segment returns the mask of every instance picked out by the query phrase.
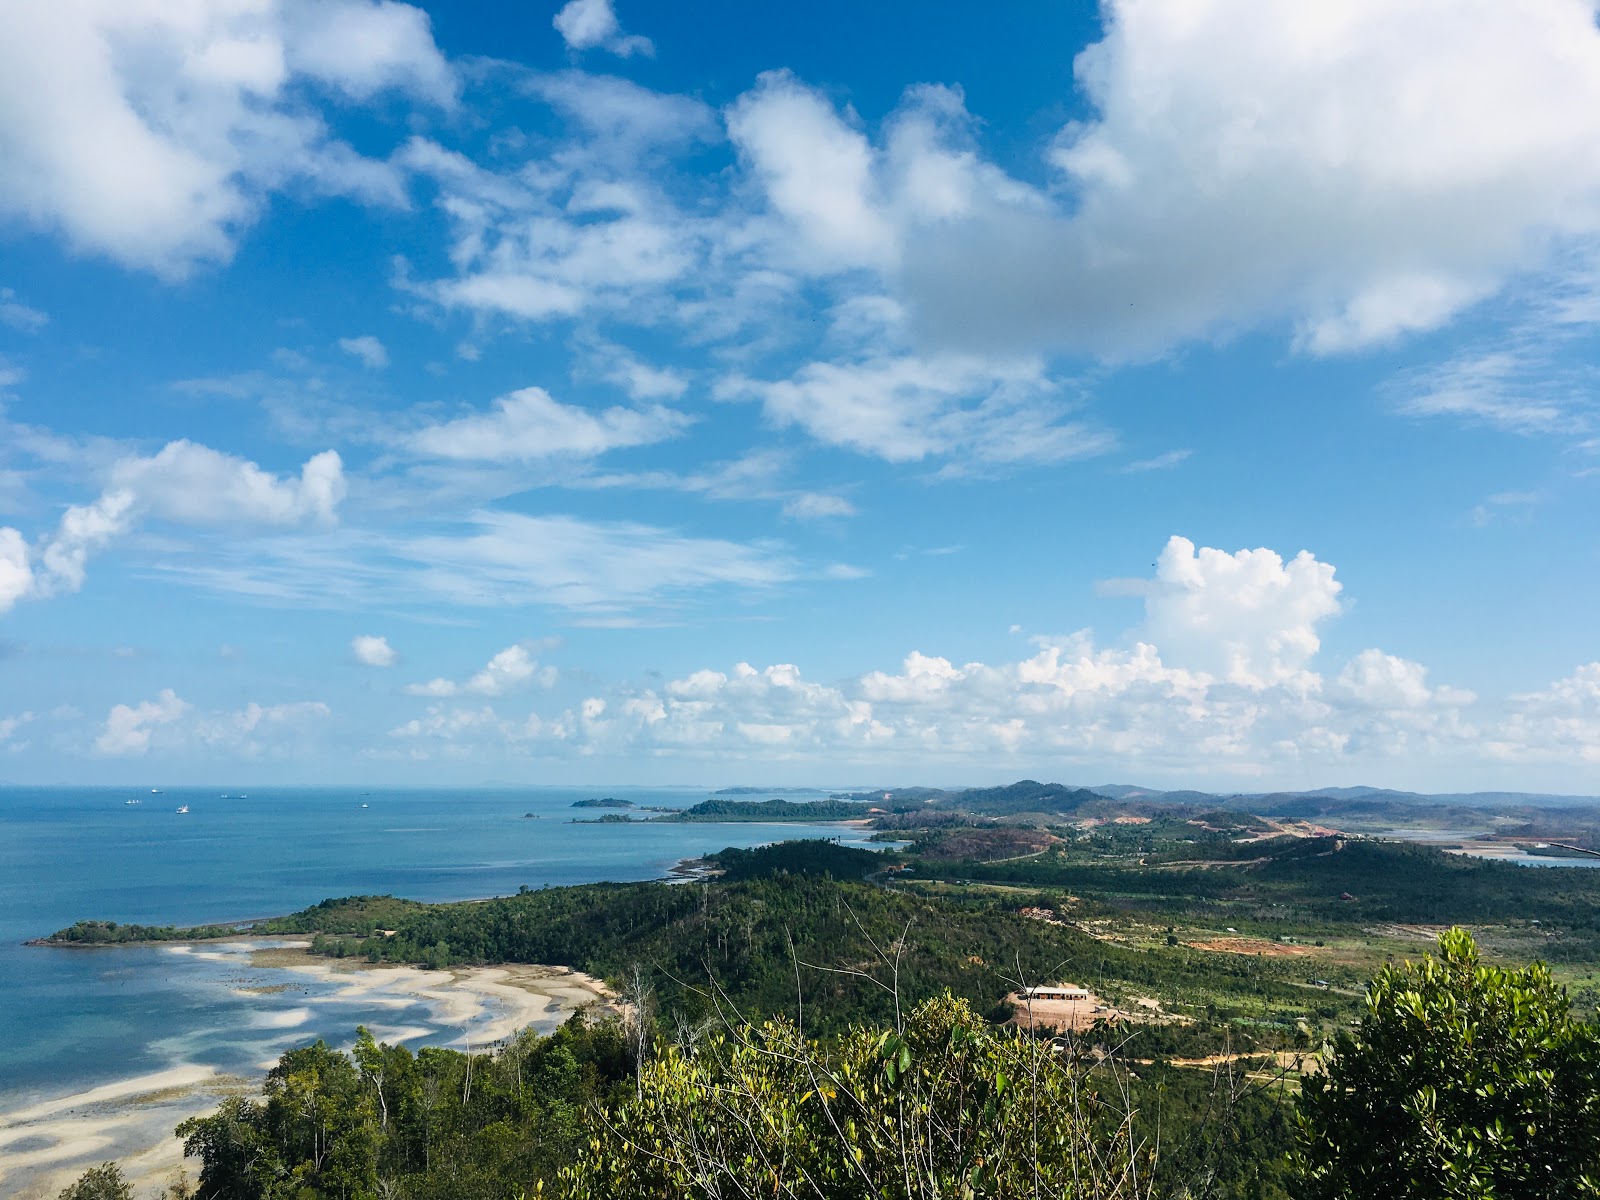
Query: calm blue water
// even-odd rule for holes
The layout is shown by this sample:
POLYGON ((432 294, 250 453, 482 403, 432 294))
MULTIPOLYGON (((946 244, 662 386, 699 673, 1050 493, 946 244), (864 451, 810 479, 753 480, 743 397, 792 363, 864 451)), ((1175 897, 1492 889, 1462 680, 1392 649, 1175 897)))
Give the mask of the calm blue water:
MULTIPOLYGON (((283 973, 254 972, 242 954, 198 956, 155 946, 72 951, 19 945, 82 918, 186 925, 287 913, 333 895, 388 893, 424 900, 462 899, 515 892, 518 887, 658 878, 677 861, 730 845, 746 846, 819 832, 814 826, 571 824, 602 814, 569 807, 574 799, 612 793, 642 804, 684 806, 706 798, 703 791, 632 789, 430 790, 262 789, 224 800, 216 789, 171 789, 158 796, 129 789, 0 789, 0 1112, 41 1096, 60 1095, 189 1061, 245 1073, 258 1071, 264 1054, 321 1037, 344 1044, 358 1021, 395 1029, 421 1024, 422 1013, 394 1008, 375 1014, 350 1003, 328 1003, 335 988, 311 981, 279 995, 241 995, 239 989, 282 983, 283 973)), ((825 834, 859 839, 855 831, 828 827, 825 834)))

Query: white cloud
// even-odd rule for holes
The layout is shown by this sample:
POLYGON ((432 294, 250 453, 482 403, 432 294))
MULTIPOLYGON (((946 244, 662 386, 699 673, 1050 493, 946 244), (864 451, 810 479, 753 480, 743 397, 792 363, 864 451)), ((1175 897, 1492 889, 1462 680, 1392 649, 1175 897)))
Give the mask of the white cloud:
POLYGON ((82 588, 88 558, 133 528, 141 520, 153 518, 188 526, 287 526, 307 521, 332 523, 345 490, 341 458, 332 450, 314 456, 303 465, 299 479, 280 479, 253 463, 182 439, 169 444, 152 457, 123 457, 110 465, 106 490, 92 503, 67 507, 54 531, 41 538, 31 550, 16 529, 0 528, 0 613, 25 596, 50 596, 82 588))
POLYGON ((389 89, 405 92, 448 108, 454 104, 458 89, 457 77, 434 43, 428 14, 421 8, 390 0, 317 0, 309 4, 302 1, 286 5, 288 59, 295 68, 361 103, 389 89))
POLYGON ((913 88, 876 138, 818 92, 785 73, 766 76, 728 111, 729 131, 773 221, 768 258, 798 272, 875 271, 894 286, 928 344, 993 353, 1066 348, 1112 357, 1156 353, 1176 343, 1261 326, 1293 326, 1296 346, 1317 355, 1361 348, 1437 327, 1526 271, 1549 267, 1555 254, 1600 242, 1600 40, 1590 0, 1538 0, 1510 7, 1487 0, 1363 0, 1331 7, 1246 0, 1114 0, 1103 6, 1105 38, 1076 57, 1075 76, 1095 115, 1063 129, 1045 156, 1051 176, 1041 188, 1008 176, 980 157, 974 122, 955 89, 913 88))
POLYGON ((305 750, 306 739, 324 726, 333 713, 326 704, 312 700, 264 706, 252 701, 239 711, 198 713, 171 689, 163 689, 156 698, 133 705, 113 705, 94 745, 96 754, 107 757, 143 757, 153 749, 224 752, 227 756, 252 758, 270 750, 284 753, 305 750))
POLYGON ((317 700, 264 705, 252 701, 239 711, 211 715, 197 720, 192 733, 193 740, 203 747, 227 752, 230 756, 254 758, 269 750, 285 753, 303 752, 306 738, 314 731, 323 727, 333 714, 328 705, 317 700))
POLYGON ((1195 547, 1187 538, 1173 536, 1161 553, 1155 579, 1143 589, 1146 607, 1145 631, 1152 641, 1176 661, 1250 688, 1296 681, 1320 647, 1317 625, 1342 611, 1338 597, 1343 586, 1334 579, 1334 567, 1303 551, 1287 563, 1274 551, 1264 548, 1234 552, 1195 547))
POLYGON ((567 515, 538 516, 478 509, 465 520, 429 522, 426 534, 344 528, 295 532, 293 536, 211 539, 199 561, 169 554, 145 567, 161 577, 261 604, 369 612, 379 603, 391 608, 431 610, 439 604, 479 607, 552 607, 569 610, 580 623, 635 624, 662 621, 689 604, 729 591, 759 593, 796 580, 831 577, 831 568, 799 560, 784 545, 766 541, 743 542, 687 535, 672 529, 635 522, 590 521, 567 515))
POLYGON ((1189 449, 1176 449, 1145 459, 1130 462, 1121 469, 1125 473, 1140 473, 1167 470, 1180 465, 1192 456, 1193 451, 1189 449))
POLYGON ((600 48, 624 58, 635 55, 654 56, 654 46, 647 37, 623 34, 611 0, 569 0, 554 17, 552 23, 570 48, 577 51, 600 48))
POLYGON ((20 600, 30 594, 34 586, 34 577, 30 562, 30 551, 26 540, 18 530, 10 527, 0 527, 0 614, 4 614, 20 600))
POLYGON ((613 449, 650 444, 678 436, 691 422, 690 416, 658 405, 642 409, 614 407, 597 412, 555 401, 543 388, 527 387, 496 399, 491 412, 472 415, 422 429, 411 435, 408 442, 415 452, 440 458, 492 462, 529 461, 563 456, 594 457, 613 449))
POLYGON ((865 136, 839 119, 832 105, 784 71, 764 74, 754 89, 739 99, 726 114, 729 134, 775 210, 802 236, 808 262, 819 258, 834 266, 888 265, 897 254, 896 232, 880 210, 874 195, 873 152, 865 136))
POLYGON ((1515 522, 1525 522, 1531 519, 1533 510, 1549 498, 1541 491, 1507 491, 1492 494, 1471 510, 1470 519, 1474 525, 1481 528, 1490 526, 1503 519, 1515 522))
POLYGON ((408 685, 407 694, 443 698, 464 694, 500 696, 529 684, 544 688, 552 687, 558 675, 553 667, 541 667, 525 644, 519 642, 495 654, 483 668, 462 684, 439 677, 425 683, 408 685))
POLYGON ((689 593, 713 587, 765 588, 790 581, 800 575, 800 566, 777 548, 686 536, 667 529, 631 522, 592 522, 565 516, 532 516, 500 512, 481 512, 473 516, 474 531, 458 537, 433 536, 412 539, 395 547, 393 552, 422 566, 415 583, 438 597, 472 605, 549 604, 572 609, 613 612, 641 605, 671 604, 689 593))
POLYGON ((1393 389, 1398 395, 1398 408, 1403 414, 1420 417, 1453 417, 1522 434, 1574 432, 1584 427, 1580 412, 1590 404, 1590 391, 1538 356, 1503 348, 1480 353, 1469 352, 1436 365, 1401 373, 1393 389))
POLYGON ((799 520, 812 520, 853 516, 857 510, 849 500, 841 496, 816 492, 805 492, 786 501, 782 509, 784 516, 799 520))
MULTIPOLYGON (((1121 336, 1143 344, 1215 331, 1284 313, 1298 320, 1301 344, 1317 353, 1345 349, 1436 326, 1522 268, 1535 265, 1552 239, 1600 232, 1600 164, 1588 150, 1600 132, 1600 33, 1586 0, 1543 0, 1513 8, 1479 0, 1464 6, 1435 0, 1368 0, 1334 7, 1277 5, 1249 0, 1125 0, 1107 8, 1107 37, 1077 58, 1076 75, 1099 111, 1098 120, 1065 130, 1054 159, 1080 194, 1077 212, 1038 264, 1061 273, 1052 288, 1038 269, 1013 282, 1012 302, 989 319, 1048 321, 1116 337, 1096 305, 1121 325, 1131 304, 1137 324, 1121 336)), ((1023 262, 996 229, 961 248, 956 258, 986 249, 1003 254, 984 267, 965 259, 982 290, 961 307, 973 316, 1001 297, 995 285, 1023 262)))
POLYGON ((389 355, 382 341, 370 334, 356 337, 338 339, 338 345, 343 351, 358 359, 368 368, 377 369, 385 367, 389 364, 389 355))
POLYGON ((48 315, 21 302, 12 288, 0 288, 0 323, 11 327, 25 333, 33 333, 43 328, 49 321, 48 315))
POLYGON ((1495 730, 1487 749, 1492 756, 1501 760, 1600 763, 1600 662, 1591 662, 1576 669, 1573 673, 1542 690, 1512 697, 1514 710, 1495 730))
POLYGON ((720 227, 719 218, 681 201, 664 154, 718 137, 714 111, 694 99, 656 93, 622 80, 571 73, 530 78, 527 89, 556 108, 572 131, 551 150, 494 172, 432 142, 415 138, 398 158, 406 167, 430 178, 440 188, 436 205, 450 221, 452 277, 432 282, 414 281, 403 268, 397 284, 444 307, 528 321, 563 319, 593 310, 668 316, 665 300, 679 284, 704 289, 714 274, 705 263, 720 227))
POLYGON ((758 398, 769 421, 779 425, 797 425, 822 442, 894 462, 917 461, 932 457, 959 456, 965 464, 1048 463, 1105 453, 1116 443, 1112 434, 1087 424, 1064 419, 1068 408, 1059 397, 1059 387, 1037 362, 992 360, 941 353, 927 358, 911 355, 878 357, 856 362, 811 362, 785 380, 763 381, 734 376, 717 385, 719 399, 758 398))
POLYGON ((1418 694, 1407 681, 1391 694, 1373 683, 1384 668, 1370 659, 1347 673, 1361 697, 1338 685, 1326 700, 1317 676, 1254 689, 1167 663, 1155 646, 1142 642, 1129 649, 1097 647, 1087 633, 1048 641, 1029 659, 992 665, 911 652, 898 672, 873 671, 835 685, 808 680, 795 664, 698 671, 661 685, 620 692, 610 703, 532 717, 524 726, 493 731, 516 748, 541 753, 647 753, 720 761, 793 761, 925 768, 929 762, 1036 763, 1066 772, 1074 764, 1137 763, 1142 771, 1194 781, 1197 775, 1241 776, 1305 769, 1324 771, 1409 753, 1445 754, 1457 762, 1475 743, 1477 730, 1461 715, 1472 695, 1444 688, 1418 694))
POLYGON ((106 756, 142 756, 148 751, 156 729, 178 722, 190 708, 169 688, 161 691, 156 699, 143 701, 134 706, 120 704, 113 706, 95 743, 95 753, 106 756))
POLYGON ((1071 780, 1077 768, 1098 771, 1118 763, 1193 786, 1203 778, 1312 777, 1398 761, 1420 772, 1499 762, 1574 764, 1600 762, 1600 663, 1589 664, 1541 691, 1487 704, 1469 691, 1434 683, 1424 665, 1375 649, 1364 650, 1327 678, 1315 671, 1306 634, 1338 601, 1331 567, 1304 556, 1287 562, 1267 551, 1228 552, 1173 544, 1150 587, 1215 592, 1177 614, 1155 613, 1188 648, 1175 657, 1144 634, 1129 647, 1098 646, 1089 632, 1035 639, 1036 650, 1015 662, 963 662, 912 650, 896 670, 873 670, 832 683, 809 679, 795 663, 698 669, 662 683, 636 684, 516 721, 486 709, 434 709, 392 731, 395 738, 430 742, 459 757, 498 750, 541 755, 641 754, 706 762, 807 763, 926 769, 929 763, 1035 765, 1071 780), (1179 658, 1221 664, 1229 674, 1214 673, 1179 658), (1258 629, 1247 639, 1238 631, 1253 621, 1258 629))
POLYGON ((169 277, 182 276, 199 263, 228 260, 239 232, 256 218, 270 194, 289 186, 392 205, 405 203, 401 179, 392 167, 335 140, 303 94, 308 81, 359 103, 388 88, 437 104, 453 103, 455 78, 432 42, 425 13, 404 4, 363 0, 262 0, 250 4, 185 5, 156 0, 64 0, 60 3, 8 5, 0 10, 0 213, 61 234, 76 248, 169 277))
POLYGON ((590 370, 601 378, 621 388, 636 402, 679 400, 688 389, 688 380, 684 372, 643 362, 621 346, 601 341, 587 347, 590 370))
POLYGON ((131 494, 142 513, 191 525, 243 523, 287 526, 305 521, 333 522, 346 490, 340 455, 331 449, 312 456, 302 467, 299 478, 281 478, 261 469, 256 463, 185 440, 170 443, 153 457, 124 459, 112 469, 109 492, 131 494))
POLYGON ((357 635, 351 641, 351 651, 357 662, 365 666, 381 668, 391 667, 397 663, 398 655, 388 642, 386 637, 373 635, 357 635))

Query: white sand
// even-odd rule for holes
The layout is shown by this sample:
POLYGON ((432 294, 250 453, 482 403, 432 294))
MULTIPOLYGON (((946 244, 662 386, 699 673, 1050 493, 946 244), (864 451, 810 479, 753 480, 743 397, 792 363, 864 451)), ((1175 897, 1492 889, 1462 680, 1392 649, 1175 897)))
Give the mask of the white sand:
MULTIPOLYGON (((349 1030, 364 1022, 378 1040, 398 1044, 453 1030, 461 1033, 452 1044, 482 1052, 531 1025, 546 1033, 584 1005, 611 1006, 612 999, 603 982, 565 968, 518 964, 437 971, 311 956, 304 942, 242 940, 221 945, 167 946, 166 952, 218 961, 248 960, 253 969, 282 970, 288 979, 314 980, 335 990, 286 987, 283 991, 304 991, 293 1009, 270 1006, 270 993, 235 992, 262 1001, 263 1009, 250 1022, 265 1044, 295 1044, 297 1028, 310 1022, 313 1005, 349 1006, 349 1030), (421 1001, 428 1006, 430 1025, 392 1025, 371 1019, 384 1011, 409 1008, 421 1001)), ((262 1080, 223 1075, 207 1065, 179 1064, 167 1069, 36 1102, 0 1114, 0 1195, 18 1200, 51 1200, 90 1165, 117 1160, 141 1198, 159 1193, 184 1167, 182 1149, 172 1130, 187 1117, 209 1112, 229 1093, 257 1093, 262 1080)), ((276 1064, 276 1058, 259 1063, 262 1074, 276 1064)), ((189 1163, 191 1181, 197 1174, 197 1164, 189 1163)))
POLYGON ((111 1159, 121 1160, 128 1175, 142 1185, 165 1186, 182 1167, 181 1145, 172 1133, 177 1124, 188 1117, 209 1111, 229 1092, 246 1089, 248 1080, 222 1075, 207 1066, 185 1065, 122 1080, 0 1114, 0 1192, 24 1200, 54 1197, 87 1167, 111 1159))

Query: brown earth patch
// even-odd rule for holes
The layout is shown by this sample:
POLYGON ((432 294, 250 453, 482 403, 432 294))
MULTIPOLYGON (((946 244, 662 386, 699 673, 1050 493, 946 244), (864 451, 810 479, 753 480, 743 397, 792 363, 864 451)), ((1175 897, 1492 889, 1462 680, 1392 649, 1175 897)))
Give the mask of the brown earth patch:
POLYGON ((973 859, 981 861, 994 861, 1040 853, 1061 840, 1055 836, 1042 830, 1019 827, 954 829, 942 835, 931 849, 933 854, 954 859, 973 859))
POLYGON ((1240 937, 1221 937, 1185 943, 1190 947, 1207 951, 1246 954, 1256 954, 1275 957, 1302 956, 1312 953, 1308 948, 1296 945, 1288 945, 1258 938, 1240 937))

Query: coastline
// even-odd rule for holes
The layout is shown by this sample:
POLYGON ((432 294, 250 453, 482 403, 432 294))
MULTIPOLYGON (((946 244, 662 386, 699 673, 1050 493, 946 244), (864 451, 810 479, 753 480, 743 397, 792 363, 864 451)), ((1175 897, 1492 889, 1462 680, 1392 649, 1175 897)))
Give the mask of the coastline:
MULTIPOLYGON (((568 968, 523 964, 433 970, 311 955, 308 940, 242 937, 223 941, 153 943, 148 952, 239 964, 276 979, 268 985, 232 989, 239 996, 291 994, 306 1006, 274 1012, 264 1008, 255 1031, 265 1046, 288 1039, 314 1006, 349 1010, 345 1046, 353 1042, 356 1024, 366 1024, 378 1040, 401 1044, 459 1029, 445 1044, 478 1052, 490 1051, 529 1025, 547 1033, 583 1007, 615 1012, 615 997, 602 981, 568 968), (417 1004, 428 1008, 428 1024, 385 1024, 384 1014, 416 1009, 417 1004)), ((230 1094, 258 1095, 276 1051, 248 1074, 224 1072, 205 1064, 179 1061, 163 1069, 97 1085, 72 1094, 35 1099, 0 1115, 0 1192, 20 1200, 52 1200, 88 1167, 115 1159, 141 1199, 176 1181, 186 1166, 174 1129, 185 1118, 210 1112, 230 1094)))
MULTIPOLYGON (((259 1095, 265 1074, 283 1050, 313 1040, 315 1033, 303 1024, 307 1004, 325 1015, 345 1007, 349 1016, 327 1040, 346 1049, 353 1041, 356 1024, 365 1024, 379 1041, 413 1043, 420 1038, 461 1049, 468 1040, 474 1052, 490 1050, 529 1024, 548 1032, 585 1004, 616 1011, 616 999, 603 982, 568 968, 515 964, 438 970, 311 955, 302 935, 253 932, 247 928, 225 937, 113 944, 114 948, 152 955, 150 966, 158 966, 162 954, 190 956, 249 972, 270 971, 273 982, 234 988, 235 995, 263 1000, 246 1034, 263 1052, 249 1067, 225 1070, 188 1060, 180 1048, 156 1069, 104 1082, 67 1094, 21 1094, 7 1098, 14 1107, 0 1110, 0 1194, 25 1200, 52 1200, 87 1168, 109 1160, 118 1161, 141 1200, 156 1196, 186 1170, 181 1145, 172 1133, 181 1120, 211 1112, 228 1095, 259 1095), (427 1026, 413 1018, 419 1004, 428 1010, 427 1026)), ((721 872, 700 855, 655 865, 657 881, 681 883, 713 878, 721 872)), ((102 950, 94 944, 52 941, 47 934, 27 943, 39 950, 102 950)), ((778 823, 780 838, 791 828, 819 832, 818 824, 778 823)), ((275 919, 256 916, 209 927, 275 919)), ((497 893, 466 898, 465 903, 496 898, 497 893)), ((194 995, 203 989, 197 976, 194 995)))

